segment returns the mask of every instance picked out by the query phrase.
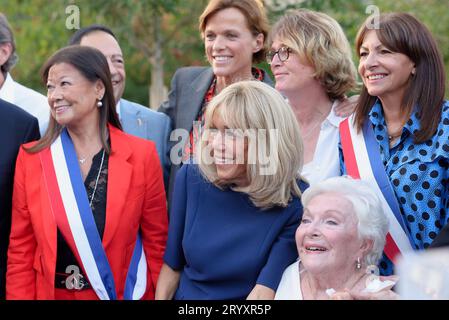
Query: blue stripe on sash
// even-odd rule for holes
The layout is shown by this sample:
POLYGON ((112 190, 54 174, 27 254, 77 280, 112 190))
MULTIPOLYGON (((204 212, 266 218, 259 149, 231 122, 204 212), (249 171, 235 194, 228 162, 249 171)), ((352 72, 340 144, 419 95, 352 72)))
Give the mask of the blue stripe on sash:
POLYGON ((100 276, 111 300, 115 300, 117 299, 113 275, 109 265, 107 257, 105 253, 91 209, 89 204, 88 199, 77 160, 76 152, 70 137, 65 128, 61 134, 61 140, 67 164, 68 170, 82 221, 90 246, 99 271, 100 276))
POLYGON ((369 121, 365 121, 363 129, 363 135, 364 137, 368 155, 375 179, 382 193, 393 213, 396 219, 407 236, 410 242, 410 236, 408 231, 403 220, 397 200, 389 179, 386 173, 380 156, 379 147, 374 135, 374 132, 369 121))
POLYGON ((141 258, 143 250, 140 233, 137 236, 136 242, 128 272, 125 284, 124 295, 124 300, 133 300, 133 295, 135 286, 137 279, 137 274, 139 262, 141 258))

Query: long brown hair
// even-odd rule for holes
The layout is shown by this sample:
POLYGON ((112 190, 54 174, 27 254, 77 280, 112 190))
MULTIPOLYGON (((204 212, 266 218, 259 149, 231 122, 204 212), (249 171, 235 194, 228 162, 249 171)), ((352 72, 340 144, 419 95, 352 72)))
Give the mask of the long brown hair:
MULTIPOLYGON (((99 125, 102 145, 106 152, 110 153, 110 148, 107 141, 108 137, 108 123, 117 128, 122 129, 115 108, 116 108, 108 63, 105 57, 99 50, 90 47, 77 45, 63 48, 59 50, 51 56, 43 66, 41 70, 43 83, 46 85, 50 68, 56 64, 65 63, 69 64, 74 67, 89 81, 93 84, 98 80, 102 81, 105 88, 105 92, 102 100, 103 106, 99 108, 100 114, 99 125)), ((63 128, 51 115, 48 128, 43 137, 32 147, 25 149, 28 153, 35 153, 40 151, 51 145, 61 133, 63 128)))
MULTIPOLYGON (((382 44, 390 50, 404 54, 415 63, 416 73, 410 80, 402 101, 401 110, 404 114, 411 114, 414 107, 418 106, 418 115, 421 125, 421 129, 414 133, 414 143, 423 143, 434 135, 440 121, 445 92, 445 71, 442 56, 432 35, 425 25, 408 13, 389 13, 379 15, 379 27, 375 29, 376 34, 382 44)), ((377 98, 369 94, 365 86, 363 85, 359 100, 356 108, 355 121, 358 130, 362 129, 364 122, 377 98)), ((360 59, 360 48, 368 31, 372 30, 375 22, 375 17, 371 16, 365 22, 359 30, 356 40, 357 53, 360 59)))

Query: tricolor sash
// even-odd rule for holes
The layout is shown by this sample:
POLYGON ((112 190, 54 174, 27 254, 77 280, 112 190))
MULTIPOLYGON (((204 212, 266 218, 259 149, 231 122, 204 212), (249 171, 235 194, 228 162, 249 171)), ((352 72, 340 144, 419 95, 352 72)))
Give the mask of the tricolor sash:
MULTIPOLYGON (((40 157, 44 173, 44 177, 48 192, 52 212, 58 227, 82 268, 97 296, 102 300, 117 300, 117 295, 113 275, 105 252, 103 247, 87 196, 73 143, 66 129, 64 129, 61 134, 50 147, 40 152, 40 157)), ((140 235, 138 234, 133 254, 126 279, 124 297, 126 299, 140 299, 146 291, 147 278, 146 280, 147 266, 140 235)))
POLYGON ((409 234, 401 214, 399 205, 388 176, 387 175, 380 156, 379 147, 374 135, 374 132, 368 121, 365 122, 362 132, 358 133, 356 128, 352 125, 353 121, 353 115, 340 123, 340 133, 344 159, 348 175, 356 179, 361 179, 367 181, 378 194, 385 212, 389 221, 389 232, 387 236, 384 252, 389 259, 394 263, 399 256, 412 250, 409 234))

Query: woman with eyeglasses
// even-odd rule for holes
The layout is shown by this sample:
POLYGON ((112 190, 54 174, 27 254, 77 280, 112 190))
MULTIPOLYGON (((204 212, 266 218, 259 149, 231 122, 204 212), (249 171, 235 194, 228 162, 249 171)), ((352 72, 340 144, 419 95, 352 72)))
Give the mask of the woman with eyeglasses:
MULTIPOLYGON (((304 142, 304 166, 301 174, 312 184, 333 176, 340 175, 339 157, 338 150, 339 134, 338 127, 343 118, 336 114, 341 114, 345 94, 356 87, 356 70, 351 58, 351 48, 340 25, 332 18, 325 14, 302 9, 291 12, 284 16, 276 23, 271 31, 269 41, 271 49, 266 56, 276 80, 275 88, 287 97, 299 124, 304 142)), ((352 112, 353 104, 346 104, 352 112)))
POLYGON ((272 81, 263 69, 253 68, 253 64, 263 61, 266 52, 264 46, 269 28, 267 16, 261 0, 210 0, 199 19, 199 27, 204 44, 206 57, 210 67, 185 67, 177 70, 172 80, 168 101, 164 102, 159 109, 170 117, 174 129, 180 129, 182 140, 171 147, 171 157, 172 165, 171 169, 168 196, 170 204, 176 173, 180 168, 181 162, 191 158, 195 151, 195 141, 199 140, 199 128, 203 125, 206 108, 211 99, 229 85, 238 81, 255 79, 273 85, 272 81))

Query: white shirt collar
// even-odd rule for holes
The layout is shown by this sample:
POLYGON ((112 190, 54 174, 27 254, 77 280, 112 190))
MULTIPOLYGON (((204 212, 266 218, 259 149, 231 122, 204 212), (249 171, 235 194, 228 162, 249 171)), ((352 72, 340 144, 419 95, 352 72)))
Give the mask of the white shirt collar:
POLYGON ((121 98, 116 105, 116 110, 119 120, 121 120, 120 107, 121 109, 121 98))
POLYGON ((339 100, 334 100, 331 110, 324 122, 328 122, 335 127, 338 128, 340 124, 340 122, 344 120, 345 118, 338 116, 335 113, 335 108, 342 102, 339 100))

